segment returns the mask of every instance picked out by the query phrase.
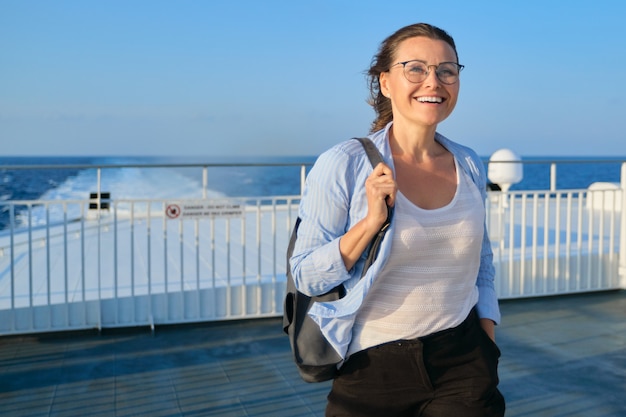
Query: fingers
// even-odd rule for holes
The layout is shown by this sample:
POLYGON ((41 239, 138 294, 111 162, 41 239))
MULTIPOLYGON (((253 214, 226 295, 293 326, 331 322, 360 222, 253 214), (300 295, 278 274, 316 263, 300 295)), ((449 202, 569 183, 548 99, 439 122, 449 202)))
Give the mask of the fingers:
POLYGON ((369 178, 371 180, 372 186, 376 188, 376 196, 385 200, 387 204, 392 208, 395 203, 395 199, 397 190, 397 186, 393 177, 393 172, 389 166, 381 162, 374 169, 369 178))
POLYGON ((391 175, 391 177, 393 173, 392 171, 385 163, 381 162, 374 167, 373 174, 378 175, 376 176, 385 175, 391 175))
POLYGON ((395 200, 397 191, 397 186, 393 176, 393 172, 388 166, 383 163, 379 163, 374 169, 366 181, 366 191, 368 203, 368 218, 373 229, 381 226, 387 218, 388 214, 387 206, 391 207, 395 204, 395 200))

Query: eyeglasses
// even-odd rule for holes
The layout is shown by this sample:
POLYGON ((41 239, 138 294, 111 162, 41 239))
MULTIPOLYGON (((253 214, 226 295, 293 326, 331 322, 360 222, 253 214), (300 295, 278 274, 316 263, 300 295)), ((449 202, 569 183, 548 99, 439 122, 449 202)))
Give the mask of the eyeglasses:
POLYGON ((410 61, 399 62, 393 65, 390 69, 397 65, 402 65, 405 78, 410 82, 415 83, 421 83, 430 75, 429 67, 435 67, 435 73, 439 81, 448 85, 454 84, 458 81, 460 72, 465 66, 452 62, 444 62, 437 65, 428 65, 422 61, 416 60, 408 60, 410 61))

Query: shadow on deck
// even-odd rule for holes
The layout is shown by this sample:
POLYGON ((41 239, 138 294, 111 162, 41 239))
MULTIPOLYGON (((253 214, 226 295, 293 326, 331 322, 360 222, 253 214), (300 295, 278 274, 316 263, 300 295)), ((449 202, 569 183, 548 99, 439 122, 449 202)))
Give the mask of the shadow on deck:
MULTIPOLYGON (((101 335, 94 331, 6 337, 0 338, 0 415, 21 416, 286 416, 322 416, 330 383, 308 384, 301 382, 291 361, 288 340, 282 333, 280 319, 260 319, 247 321, 208 323, 193 325, 158 327, 153 335, 147 328, 104 330, 101 335)), ((501 303, 503 323, 498 329, 498 342, 503 353, 500 364, 501 390, 507 400, 507 417, 626 416, 626 290, 548 298, 505 301, 501 303)))

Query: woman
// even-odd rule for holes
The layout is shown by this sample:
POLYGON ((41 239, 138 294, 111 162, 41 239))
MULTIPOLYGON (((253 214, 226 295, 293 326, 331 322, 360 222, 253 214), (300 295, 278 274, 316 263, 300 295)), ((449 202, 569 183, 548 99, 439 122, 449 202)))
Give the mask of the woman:
POLYGON ((342 283, 348 291, 345 297, 337 302, 315 304, 310 313, 334 348, 345 358, 329 394, 326 416, 503 416, 504 400, 498 389, 497 365, 500 352, 495 343, 495 325, 501 319, 495 290, 491 247, 485 228, 486 175, 481 161, 473 151, 436 133, 437 126, 451 114, 457 101, 461 68, 453 39, 445 31, 427 24, 414 24, 401 29, 383 41, 368 73, 372 103, 377 115, 370 137, 385 160, 372 170, 359 142, 352 140, 336 145, 321 155, 308 176, 299 211, 302 220, 291 264, 297 288, 308 295, 319 295, 342 283), (387 218, 387 206, 395 208, 393 218, 375 263, 361 279, 364 256, 367 246, 387 218))

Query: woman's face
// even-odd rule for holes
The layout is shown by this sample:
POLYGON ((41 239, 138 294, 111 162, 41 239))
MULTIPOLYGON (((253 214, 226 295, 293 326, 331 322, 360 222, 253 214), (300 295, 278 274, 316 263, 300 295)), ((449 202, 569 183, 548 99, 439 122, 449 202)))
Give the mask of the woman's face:
POLYGON ((394 63, 412 60, 418 60, 427 63, 429 73, 425 80, 419 83, 412 83, 405 77, 403 65, 393 65, 389 71, 381 73, 380 78, 381 92, 391 100, 394 123, 415 124, 424 127, 434 127, 450 115, 456 104, 460 87, 459 82, 449 85, 442 83, 435 74, 435 66, 445 62, 457 62, 455 51, 449 44, 444 41, 419 36, 405 40, 399 44, 394 57, 394 63))

